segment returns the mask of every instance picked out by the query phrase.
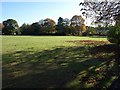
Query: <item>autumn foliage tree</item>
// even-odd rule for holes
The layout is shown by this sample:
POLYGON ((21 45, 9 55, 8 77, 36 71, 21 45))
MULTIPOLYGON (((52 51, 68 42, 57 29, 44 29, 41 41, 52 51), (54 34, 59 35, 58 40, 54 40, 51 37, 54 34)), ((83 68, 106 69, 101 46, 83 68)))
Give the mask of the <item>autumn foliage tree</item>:
POLYGON ((81 14, 80 16, 78 15, 74 15, 71 20, 71 26, 73 30, 73 34, 75 34, 79 35, 86 31, 86 27, 84 23, 86 21, 82 18, 81 14))
POLYGON ((44 34, 52 34, 56 33, 55 26, 55 21, 49 18, 46 18, 46 19, 39 21, 39 23, 41 27, 41 32, 44 34))

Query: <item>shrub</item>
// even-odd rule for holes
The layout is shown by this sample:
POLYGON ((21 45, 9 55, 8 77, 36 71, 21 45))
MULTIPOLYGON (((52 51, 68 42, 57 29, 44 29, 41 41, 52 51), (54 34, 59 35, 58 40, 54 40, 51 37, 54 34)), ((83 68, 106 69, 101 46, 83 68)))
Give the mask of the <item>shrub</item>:
POLYGON ((88 32, 84 32, 83 31, 82 36, 88 36, 89 35, 88 32))
POLYGON ((110 42, 113 43, 120 44, 120 26, 111 26, 108 32, 108 33, 107 37, 110 42))

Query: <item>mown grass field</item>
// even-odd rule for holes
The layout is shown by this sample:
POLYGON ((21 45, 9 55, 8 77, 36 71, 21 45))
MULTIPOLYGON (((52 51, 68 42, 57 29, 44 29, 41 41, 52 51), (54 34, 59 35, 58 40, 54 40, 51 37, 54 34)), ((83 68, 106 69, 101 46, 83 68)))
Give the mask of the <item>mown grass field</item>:
POLYGON ((116 72, 117 68, 114 62, 114 53, 112 52, 108 52, 104 51, 104 48, 100 48, 102 52, 98 52, 100 51, 95 48, 102 43, 101 42, 100 42, 96 45, 95 43, 89 44, 91 45, 84 43, 78 41, 81 40, 87 40, 104 41, 108 43, 103 43, 104 44, 109 44, 106 38, 90 37, 65 36, 2 36, 2 48, 3 78, 3 88, 18 88, 16 87, 23 88, 92 88, 90 87, 98 88, 96 87, 104 88, 109 87, 113 81, 117 78, 116 72))

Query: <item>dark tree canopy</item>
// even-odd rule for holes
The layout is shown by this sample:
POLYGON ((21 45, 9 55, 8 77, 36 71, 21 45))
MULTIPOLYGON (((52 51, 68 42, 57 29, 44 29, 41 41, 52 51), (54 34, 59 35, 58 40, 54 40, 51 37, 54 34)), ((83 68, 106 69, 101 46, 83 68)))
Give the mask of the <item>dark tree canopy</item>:
POLYGON ((64 18, 60 17, 58 18, 58 22, 56 26, 57 32, 57 34, 62 35, 66 35, 70 33, 69 29, 70 21, 68 18, 62 19, 64 18))
POLYGON ((19 29, 22 35, 30 35, 31 33, 30 29, 30 25, 25 23, 20 27, 19 28, 19 29))
POLYGON ((40 26, 38 22, 33 23, 30 27, 31 33, 31 34, 35 35, 39 35, 40 33, 40 26))
POLYGON ((58 21, 58 25, 63 25, 64 19, 61 17, 59 17, 58 21))
POLYGON ((108 40, 112 43, 116 43, 116 44, 120 45, 120 26, 116 25, 115 26, 111 26, 107 36, 108 40))
POLYGON ((17 30, 19 26, 18 25, 17 21, 13 19, 9 19, 5 21, 3 21, 4 28, 2 30, 2 34, 8 35, 12 35, 18 32, 17 31, 17 30))

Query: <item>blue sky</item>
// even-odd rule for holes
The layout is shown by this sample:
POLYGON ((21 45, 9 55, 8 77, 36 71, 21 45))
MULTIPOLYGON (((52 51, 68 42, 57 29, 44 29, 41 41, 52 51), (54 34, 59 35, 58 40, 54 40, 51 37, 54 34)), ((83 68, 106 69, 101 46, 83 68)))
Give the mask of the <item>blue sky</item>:
POLYGON ((2 2, 2 17, 0 21, 5 21, 3 20, 12 19, 10 18, 17 20, 17 21, 19 25, 19 26, 23 24, 24 23, 33 24, 31 23, 37 22, 42 19, 49 18, 50 18, 56 21, 57 23, 57 19, 60 17, 71 19, 73 15, 81 15, 80 9, 81 7, 79 6, 79 2, 2 2))

